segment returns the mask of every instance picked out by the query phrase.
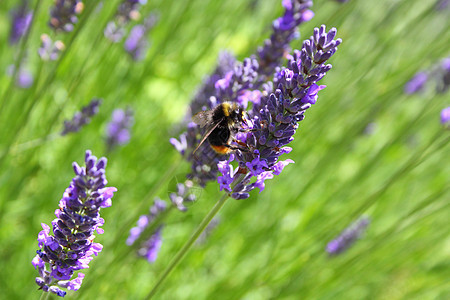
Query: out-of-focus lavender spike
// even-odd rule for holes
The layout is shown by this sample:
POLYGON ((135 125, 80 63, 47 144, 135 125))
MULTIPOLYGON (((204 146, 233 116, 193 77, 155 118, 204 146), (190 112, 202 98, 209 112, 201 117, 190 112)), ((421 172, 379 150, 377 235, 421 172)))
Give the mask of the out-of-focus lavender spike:
POLYGON ((50 13, 50 17, 49 26, 56 31, 66 32, 70 32, 74 30, 74 26, 78 21, 78 15, 83 11, 84 5, 81 0, 55 0, 54 5, 51 9, 50 13))
POLYGON ((312 5, 312 1, 304 0, 284 0, 282 3, 285 10, 284 15, 273 22, 272 26, 273 32, 270 38, 264 42, 264 46, 258 49, 257 55, 260 68, 258 71, 261 76, 271 76, 280 64, 282 59, 289 50, 289 45, 292 40, 298 38, 297 27, 301 24, 310 20, 315 14, 309 9, 312 5))
POLYGON ((33 14, 29 7, 29 3, 27 0, 23 0, 19 6, 11 12, 11 26, 9 38, 9 41, 11 45, 18 43, 21 37, 25 35, 28 30, 31 23, 32 18, 33 14))
POLYGON ((125 110, 121 109, 117 109, 113 111, 111 120, 107 126, 106 139, 106 143, 109 150, 110 150, 119 145, 124 145, 128 143, 131 137, 130 130, 134 122, 134 117, 133 119, 134 112, 130 107, 125 110))
MULTIPOLYGON (((166 202, 157 198, 156 198, 153 205, 149 208, 149 214, 143 215, 140 217, 137 223, 137 226, 132 228, 126 242, 127 245, 130 246, 134 244, 148 226, 150 226, 161 213, 166 210, 166 202)), ((138 255, 147 259, 151 263, 155 261, 160 248, 162 244, 161 232, 164 226, 165 225, 159 225, 154 232, 152 232, 150 237, 144 240, 139 246, 138 255)))
MULTIPOLYGON (((16 75, 16 84, 18 87, 26 89, 32 86, 34 79, 33 74, 25 67, 21 66, 19 70, 16 75)), ((10 65, 7 69, 7 73, 9 76, 13 76, 14 72, 14 65, 10 65)))
POLYGON ((65 135, 72 132, 78 132, 82 126, 87 124, 91 122, 91 117, 95 116, 99 112, 99 107, 102 101, 102 99, 97 98, 93 98, 90 103, 82 108, 81 112, 76 112, 71 120, 64 120, 64 128, 60 135, 65 135))
POLYGON ((361 234, 363 233, 370 222, 369 218, 363 216, 360 220, 353 224, 342 232, 339 236, 331 241, 327 244, 326 249, 329 255, 337 255, 343 252, 352 246, 357 239, 360 238, 361 234))
POLYGON ((52 40, 47 34, 42 34, 41 37, 41 45, 39 49, 38 48, 38 53, 41 59, 45 61, 49 61, 49 60, 53 61, 58 59, 61 53, 65 48, 65 46, 63 42, 58 40, 54 42, 52 40))
POLYGON ((405 86, 404 91, 406 94, 412 94, 417 93, 423 91, 428 79, 428 75, 424 72, 418 72, 407 82, 405 86))
POLYGON ((100 209, 110 207, 113 194, 117 189, 113 187, 106 187, 107 181, 105 175, 106 158, 101 158, 102 163, 96 165, 102 168, 97 168, 95 164, 96 159, 88 149, 85 156, 86 167, 81 167, 74 163, 74 168, 76 175, 64 193, 55 214, 57 218, 52 221, 53 236, 49 225, 41 223, 43 229, 38 236, 38 243, 39 249, 32 261, 33 266, 38 270, 39 275, 34 282, 45 292, 50 292, 62 297, 67 293, 59 288, 66 288, 70 290, 78 290, 84 277, 84 273, 78 273, 78 278, 72 279, 75 271, 88 268, 88 263, 93 259, 92 255, 97 256, 104 246, 93 242, 96 233, 101 235, 104 231, 101 227, 104 223, 104 219, 100 217, 100 209), (83 184, 90 181, 94 184, 83 184), (88 173, 87 167, 88 163, 90 168, 88 173), (94 166, 90 161, 94 160, 94 166))
POLYGON ((110 21, 104 31, 104 36, 114 43, 118 43, 122 40, 126 33, 125 26, 132 20, 139 20, 141 16, 139 11, 142 5, 146 4, 148 0, 124 0, 119 6, 115 15, 114 20, 110 21))
POLYGON ((450 129, 450 107, 447 107, 442 110, 440 115, 441 123, 445 128, 450 129))
POLYGON ((196 201, 196 196, 192 191, 194 184, 191 180, 187 180, 183 183, 178 183, 176 187, 177 191, 169 194, 169 197, 173 205, 179 210, 183 212, 187 211, 187 207, 183 204, 196 201))
POLYGON ((137 61, 141 60, 145 58, 146 51, 148 50, 150 43, 148 39, 148 32, 153 28, 156 23, 158 18, 156 14, 151 14, 144 20, 143 24, 139 24, 133 27, 130 32, 125 42, 124 47, 128 54, 129 53, 134 60, 137 61))

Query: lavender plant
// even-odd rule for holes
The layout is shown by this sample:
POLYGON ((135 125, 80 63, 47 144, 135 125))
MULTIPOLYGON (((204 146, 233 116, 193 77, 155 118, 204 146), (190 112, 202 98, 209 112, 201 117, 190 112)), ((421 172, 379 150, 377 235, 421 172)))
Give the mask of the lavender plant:
POLYGON ((201 185, 205 185, 206 181, 216 179, 217 169, 222 174, 218 179, 221 189, 227 190, 234 199, 247 199, 250 191, 257 187, 262 191, 264 187, 264 181, 280 174, 284 167, 294 161, 289 159, 282 161, 278 159, 282 154, 289 153, 292 149, 285 146, 293 140, 293 136, 298 127, 298 123, 303 120, 305 111, 316 103, 319 91, 326 87, 317 84, 332 67, 325 62, 337 51, 337 46, 341 43, 340 39, 335 40, 336 32, 335 27, 327 32, 324 25, 314 30, 314 35, 304 42, 301 50, 297 50, 287 57, 288 61, 287 66, 277 68, 272 80, 261 83, 267 75, 259 76, 259 65, 258 60, 250 58, 244 60, 243 64, 237 64, 235 68, 215 83, 216 96, 209 99, 210 103, 219 103, 226 99, 244 106, 250 102, 253 106, 248 112, 252 126, 250 132, 240 134, 239 140, 246 143, 250 151, 236 151, 236 155, 230 155, 229 159, 216 161, 217 168, 211 163, 217 155, 208 147, 201 148, 196 160, 187 147, 198 144, 197 135, 205 134, 192 124, 188 124, 188 131, 180 136, 180 140, 170 140, 188 160, 193 162, 192 173, 188 176, 198 179, 201 185), (235 180, 237 174, 246 174, 238 184, 235 180), (236 159, 238 163, 238 168, 233 168, 230 163, 236 159), (233 182, 237 183, 232 189, 231 185, 233 182), (253 176, 257 179, 252 182, 253 176))
POLYGON ((131 30, 124 44, 125 51, 134 59, 132 60, 138 61, 144 59, 146 52, 150 45, 148 38, 148 32, 153 28, 157 21, 157 17, 155 14, 151 14, 144 20, 143 24, 139 24, 134 26, 131 30))
POLYGON ((331 241, 327 244, 326 249, 329 255, 337 255, 345 251, 352 246, 357 239, 360 238, 361 234, 365 231, 366 227, 369 225, 370 221, 368 217, 362 217, 362 218, 350 226, 346 229, 337 237, 331 241))
POLYGON ((127 110, 119 109, 114 110, 112 114, 112 118, 110 122, 107 126, 106 137, 106 142, 108 150, 110 150, 119 145, 123 145, 128 143, 130 139, 130 129, 134 122, 133 115, 133 110, 129 108, 127 110))
POLYGON ((145 0, 124 0, 119 6, 115 15, 114 20, 110 21, 107 25, 104 31, 105 37, 109 39, 111 42, 116 43, 120 42, 126 34, 125 26, 132 20, 138 20, 140 17, 140 13, 139 11, 142 5, 145 5, 147 1, 145 0))
POLYGON ((60 135, 65 135, 72 132, 78 132, 81 128, 83 126, 91 122, 90 118, 94 116, 98 113, 100 104, 103 100, 98 98, 93 98, 90 103, 82 108, 81 112, 76 112, 71 120, 64 120, 64 128, 60 135))
MULTIPOLYGON (((163 219, 162 213, 168 211, 166 202, 158 198, 155 198, 154 204, 150 207, 149 214, 142 215, 137 222, 137 226, 132 228, 126 242, 129 247, 136 243, 140 246, 137 251, 138 255, 145 258, 151 263, 155 261, 160 248, 162 244, 162 230, 164 227, 163 221, 157 218, 163 219)), ((168 194, 172 204, 171 208, 175 208, 182 212, 188 211, 185 202, 191 202, 195 201, 196 197, 192 191, 193 183, 188 180, 186 182, 177 184, 175 192, 168 194)))
POLYGON ((435 89, 437 93, 444 93, 447 91, 450 84, 450 57, 446 57, 439 62, 434 65, 428 70, 422 70, 418 72, 405 84, 404 91, 407 94, 415 94, 424 91, 427 87, 427 85, 435 85, 435 89))
POLYGON ((273 33, 256 55, 247 58, 241 63, 235 63, 233 67, 225 66, 216 70, 225 70, 222 77, 214 82, 208 81, 215 86, 201 90, 214 92, 208 97, 201 95, 192 102, 190 111, 195 113, 192 107, 210 109, 225 101, 237 103, 244 108, 248 108, 248 129, 242 123, 243 131, 237 137, 241 143, 245 143, 248 149, 238 149, 227 158, 219 155, 206 145, 200 148, 194 157, 192 152, 207 129, 200 129, 192 123, 187 123, 187 131, 181 134, 179 139, 171 139, 172 144, 192 165, 191 173, 187 176, 203 186, 209 181, 218 180, 220 190, 225 190, 226 194, 219 200, 201 223, 195 232, 179 251, 149 293, 148 298, 152 297, 166 277, 179 262, 224 204, 229 195, 235 199, 244 199, 249 197, 249 192, 257 187, 261 192, 265 187, 264 181, 280 174, 286 165, 294 162, 290 159, 280 160, 282 154, 288 153, 293 149, 285 146, 292 141, 299 122, 303 120, 305 111, 316 103, 319 91, 326 87, 317 84, 332 67, 327 62, 336 51, 342 39, 335 39, 337 31, 333 28, 327 32, 325 25, 314 29, 314 35, 304 42, 301 49, 288 53, 289 43, 297 36, 296 29, 299 24, 311 18, 313 14, 308 8, 312 5, 311 1, 284 0, 282 3, 285 10, 284 15, 273 22, 273 33), (288 61, 284 67, 281 63, 284 58, 288 61), (237 166, 232 165, 233 160, 237 160, 237 166), (221 176, 216 176, 219 171, 221 176))
POLYGON ((38 53, 40 57, 43 61, 53 61, 58 59, 61 53, 65 48, 65 46, 63 42, 59 40, 55 41, 52 40, 49 35, 45 34, 41 34, 41 45, 39 49, 38 48, 38 53))
POLYGON ((53 236, 50 232, 50 226, 42 222, 42 230, 38 236, 38 246, 37 255, 33 258, 32 263, 39 273, 39 277, 36 277, 36 284, 45 292, 50 292, 64 298, 66 292, 60 288, 71 290, 78 290, 84 277, 84 273, 78 273, 76 278, 72 279, 75 272, 87 268, 89 263, 93 259, 92 255, 97 256, 102 249, 102 245, 94 242, 95 233, 100 234, 104 232, 101 227, 104 223, 104 219, 100 217, 100 208, 111 207, 113 194, 117 189, 113 187, 106 187, 107 181, 105 176, 106 158, 103 157, 99 159, 92 155, 91 151, 87 150, 85 156, 85 167, 81 167, 74 161, 73 166, 75 175, 71 183, 64 193, 55 214, 57 218, 52 221, 53 236))
MULTIPOLYGON (((142 234, 149 225, 154 222, 158 215, 165 211, 167 207, 166 202, 158 198, 156 198, 153 205, 150 207, 149 214, 142 215, 137 222, 137 226, 132 228, 130 231, 130 234, 126 241, 127 246, 131 246, 140 238, 142 234)), ((155 261, 160 248, 162 244, 161 232, 164 226, 165 225, 161 224, 155 230, 150 233, 150 237, 145 239, 140 244, 137 252, 139 256, 146 258, 151 263, 155 261)))
POLYGON ((441 116, 440 114, 441 119, 441 123, 445 128, 450 129, 450 107, 445 107, 441 112, 441 116))
POLYGON ((70 32, 74 30, 74 26, 78 21, 78 15, 83 11, 84 5, 81 0, 55 0, 54 5, 51 9, 50 13, 50 17, 49 26, 56 31, 66 32, 70 32))
POLYGON ((23 0, 19 6, 11 12, 12 25, 10 30, 9 41, 11 45, 17 44, 21 38, 25 35, 29 28, 32 19, 33 13, 29 8, 29 4, 27 0, 23 0))

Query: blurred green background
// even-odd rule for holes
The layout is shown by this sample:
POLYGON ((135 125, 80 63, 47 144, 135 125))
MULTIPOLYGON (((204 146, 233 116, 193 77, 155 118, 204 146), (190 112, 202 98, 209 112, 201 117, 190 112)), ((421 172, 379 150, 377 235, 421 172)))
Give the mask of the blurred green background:
MULTIPOLYGON (((163 285, 156 299, 450 299, 449 158, 449 133, 439 123, 439 111, 450 104, 448 95, 435 94, 432 88, 419 95, 408 96, 403 93, 404 84, 419 70, 429 68, 450 53, 450 10, 435 11, 436 0, 373 1, 351 0, 344 4, 333 1, 314 1, 315 18, 300 27, 301 38, 291 45, 296 48, 321 24, 336 28, 343 42, 330 62, 334 67, 321 82, 328 87, 319 93, 319 100, 307 113, 291 145, 294 151, 284 157, 295 160, 280 176, 266 182, 266 189, 260 194, 255 190, 248 200, 229 200, 220 214, 220 223, 204 243, 195 246, 163 285), (372 220, 365 235, 346 253, 330 258, 325 251, 326 244, 362 214, 372 220)), ((30 263, 37 249, 37 238, 41 222, 50 224, 61 197, 73 176, 72 161, 83 163, 85 149, 91 149, 98 157, 108 155, 106 174, 110 185, 118 188, 111 207, 102 211, 105 233, 95 239, 104 245, 103 251, 91 262, 80 291, 68 293, 67 298, 92 299, 139 299, 145 297, 167 264, 221 195, 217 183, 210 183, 186 213, 172 212, 163 233, 163 244, 156 263, 150 264, 126 249, 125 239, 140 214, 146 213, 155 196, 166 199, 190 168, 168 142, 169 137, 178 135, 177 125, 202 79, 214 69, 218 53, 224 49, 231 50, 240 60, 252 54, 270 34, 271 22, 282 14, 281 1, 255 1, 233 0, 151 1, 140 10, 143 16, 152 11, 159 11, 159 22, 149 34, 152 45, 143 61, 134 62, 119 44, 113 44, 103 37, 103 30, 121 1, 104 1, 101 9, 97 9, 97 1, 87 1, 73 33, 54 35, 47 24, 52 0, 40 1, 36 18, 26 45, 26 65, 35 76, 33 86, 25 90, 12 85, 6 70, 21 50, 8 44, 10 24, 9 11, 20 1, 2 0, 0 6, 0 190, 0 289, 3 299, 37 299, 41 294, 33 280, 38 274, 30 263), (112 110, 129 106, 136 111, 131 142, 106 154, 105 132, 112 110), (99 114, 78 133, 61 137, 62 123, 94 97, 104 98, 99 114), (37 54, 42 32, 61 39, 68 47, 58 61, 42 63, 37 54)))

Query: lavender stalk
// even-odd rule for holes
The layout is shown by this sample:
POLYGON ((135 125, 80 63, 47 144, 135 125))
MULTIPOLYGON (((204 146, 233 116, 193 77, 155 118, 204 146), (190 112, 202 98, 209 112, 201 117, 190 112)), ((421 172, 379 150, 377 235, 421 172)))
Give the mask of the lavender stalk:
POLYGON ((38 246, 37 255, 33 258, 32 263, 39 273, 39 277, 36 277, 36 283, 45 293, 50 292, 59 296, 63 297, 67 294, 62 288, 75 291, 79 289, 85 275, 79 272, 76 278, 73 278, 74 272, 88 268, 88 263, 93 259, 92 255, 97 256, 102 249, 102 245, 94 242, 94 233, 101 234, 105 231, 100 227, 104 224, 104 219, 100 217, 100 209, 110 207, 113 193, 118 190, 114 187, 106 187, 107 181, 105 176, 106 158, 97 159, 88 149, 85 156, 86 167, 80 167, 75 161, 72 166, 76 175, 66 190, 55 213, 57 218, 52 221, 52 233, 49 225, 42 223, 43 230, 38 234, 38 246))

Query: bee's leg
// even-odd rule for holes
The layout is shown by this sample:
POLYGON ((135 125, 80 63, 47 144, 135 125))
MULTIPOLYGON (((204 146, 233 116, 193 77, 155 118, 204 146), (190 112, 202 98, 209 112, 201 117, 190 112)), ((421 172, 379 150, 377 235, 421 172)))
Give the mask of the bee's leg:
POLYGON ((239 132, 243 133, 254 132, 258 130, 259 129, 245 129, 239 128, 238 131, 239 132))
POLYGON ((227 145, 229 144, 223 145, 226 147, 232 150, 240 150, 246 152, 250 151, 248 147, 248 145, 243 142, 236 140, 234 140, 232 141, 236 143, 244 148, 232 145, 227 145))

